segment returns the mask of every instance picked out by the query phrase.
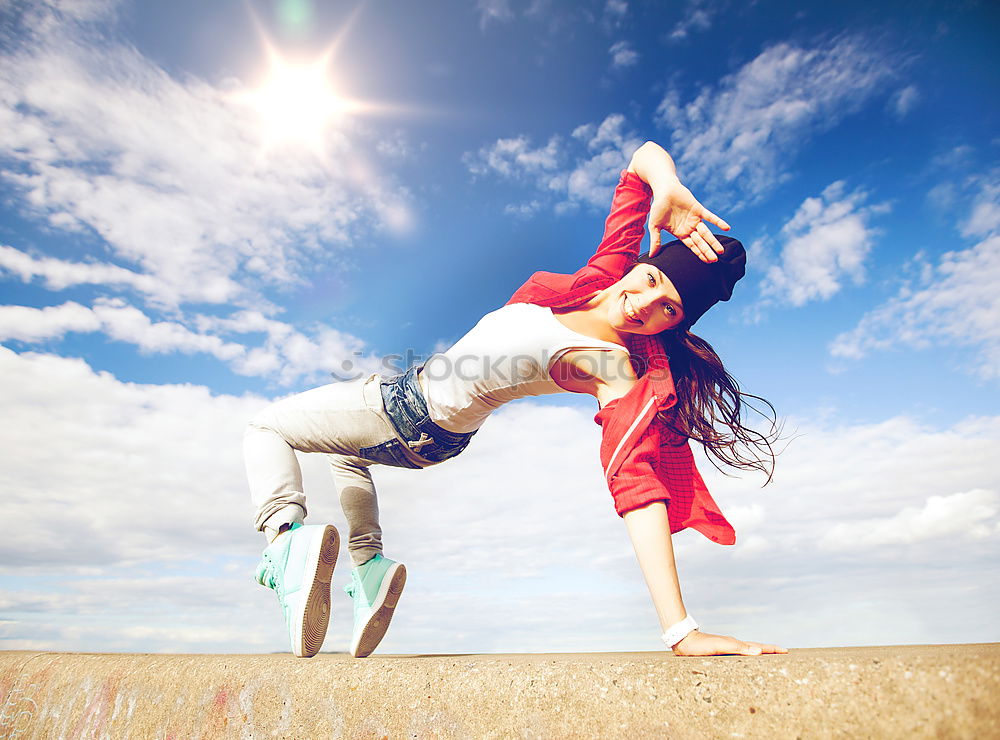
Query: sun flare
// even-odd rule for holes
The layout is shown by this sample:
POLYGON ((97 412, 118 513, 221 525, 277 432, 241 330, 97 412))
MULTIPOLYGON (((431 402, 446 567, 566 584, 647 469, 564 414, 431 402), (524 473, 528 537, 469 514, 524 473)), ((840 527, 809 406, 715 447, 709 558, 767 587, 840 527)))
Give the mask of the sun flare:
POLYGON ((345 101, 338 95, 330 76, 330 61, 328 53, 310 63, 294 63, 287 61, 273 51, 269 55, 269 69, 266 77, 257 88, 240 97, 259 115, 263 139, 270 144, 280 143, 304 146, 316 150, 321 150, 325 134, 337 117, 347 111, 345 101))

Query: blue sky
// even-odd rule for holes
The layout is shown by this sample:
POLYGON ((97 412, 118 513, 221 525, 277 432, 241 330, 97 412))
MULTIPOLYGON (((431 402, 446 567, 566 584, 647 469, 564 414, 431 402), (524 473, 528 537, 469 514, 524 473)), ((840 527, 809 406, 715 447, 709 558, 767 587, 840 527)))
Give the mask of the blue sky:
MULTIPOLYGON (((698 322, 745 388, 774 402, 790 437, 771 486, 702 469, 739 534, 735 548, 719 548, 688 532, 675 537, 688 606, 706 629, 795 646, 996 640, 1000 477, 993 459, 1000 436, 1000 148, 995 40, 1000 16, 988 3, 775 3, 501 0, 441 3, 197 2, 50 1, 0 3, 0 361, 4 460, 0 512, 9 526, 0 546, 0 646, 12 649, 246 651, 286 650, 274 596, 250 581, 258 550, 240 458, 241 427, 267 400, 318 385, 346 368, 372 370, 449 345, 537 270, 573 272, 598 242, 614 182, 636 146, 651 138, 672 151, 683 179, 750 249, 749 272, 733 299, 698 322), (260 94, 277 57, 289 65, 323 65, 339 107, 318 123, 315 112, 288 119, 260 94)), ((459 460, 425 471, 378 470, 388 556, 407 562, 412 578, 383 652, 658 649, 655 615, 598 468, 594 400, 562 394, 513 404, 494 415, 459 460)), ((323 459, 306 459, 310 520, 343 523, 323 459)), ((326 649, 346 650, 350 604, 340 593, 326 649)))

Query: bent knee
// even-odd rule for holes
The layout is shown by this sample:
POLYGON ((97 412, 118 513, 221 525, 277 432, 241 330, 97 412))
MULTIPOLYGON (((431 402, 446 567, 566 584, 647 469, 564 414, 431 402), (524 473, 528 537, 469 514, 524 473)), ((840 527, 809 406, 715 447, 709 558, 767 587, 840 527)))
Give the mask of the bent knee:
POLYGON ((244 437, 261 431, 276 432, 275 404, 273 403, 267 406, 256 413, 248 420, 244 430, 244 437))

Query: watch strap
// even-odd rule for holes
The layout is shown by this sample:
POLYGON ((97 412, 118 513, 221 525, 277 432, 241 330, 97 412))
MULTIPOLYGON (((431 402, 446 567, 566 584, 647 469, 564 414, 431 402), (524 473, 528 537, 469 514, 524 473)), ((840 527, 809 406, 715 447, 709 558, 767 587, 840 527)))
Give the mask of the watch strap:
POLYGON ((668 628, 663 634, 662 639, 666 646, 671 649, 693 631, 699 628, 697 622, 688 614, 684 619, 668 628))

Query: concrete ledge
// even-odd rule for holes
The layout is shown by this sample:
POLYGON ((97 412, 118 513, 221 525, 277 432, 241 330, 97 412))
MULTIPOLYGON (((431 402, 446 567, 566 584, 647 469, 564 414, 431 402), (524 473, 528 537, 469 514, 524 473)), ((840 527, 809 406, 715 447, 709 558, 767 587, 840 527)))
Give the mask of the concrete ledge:
POLYGON ((1000 736, 1000 644, 794 650, 790 655, 758 658, 677 658, 668 653, 375 656, 360 661, 343 655, 321 655, 307 661, 286 655, 179 655, 0 653, 0 738, 510 738, 618 738, 796 737, 959 738, 1000 736))

